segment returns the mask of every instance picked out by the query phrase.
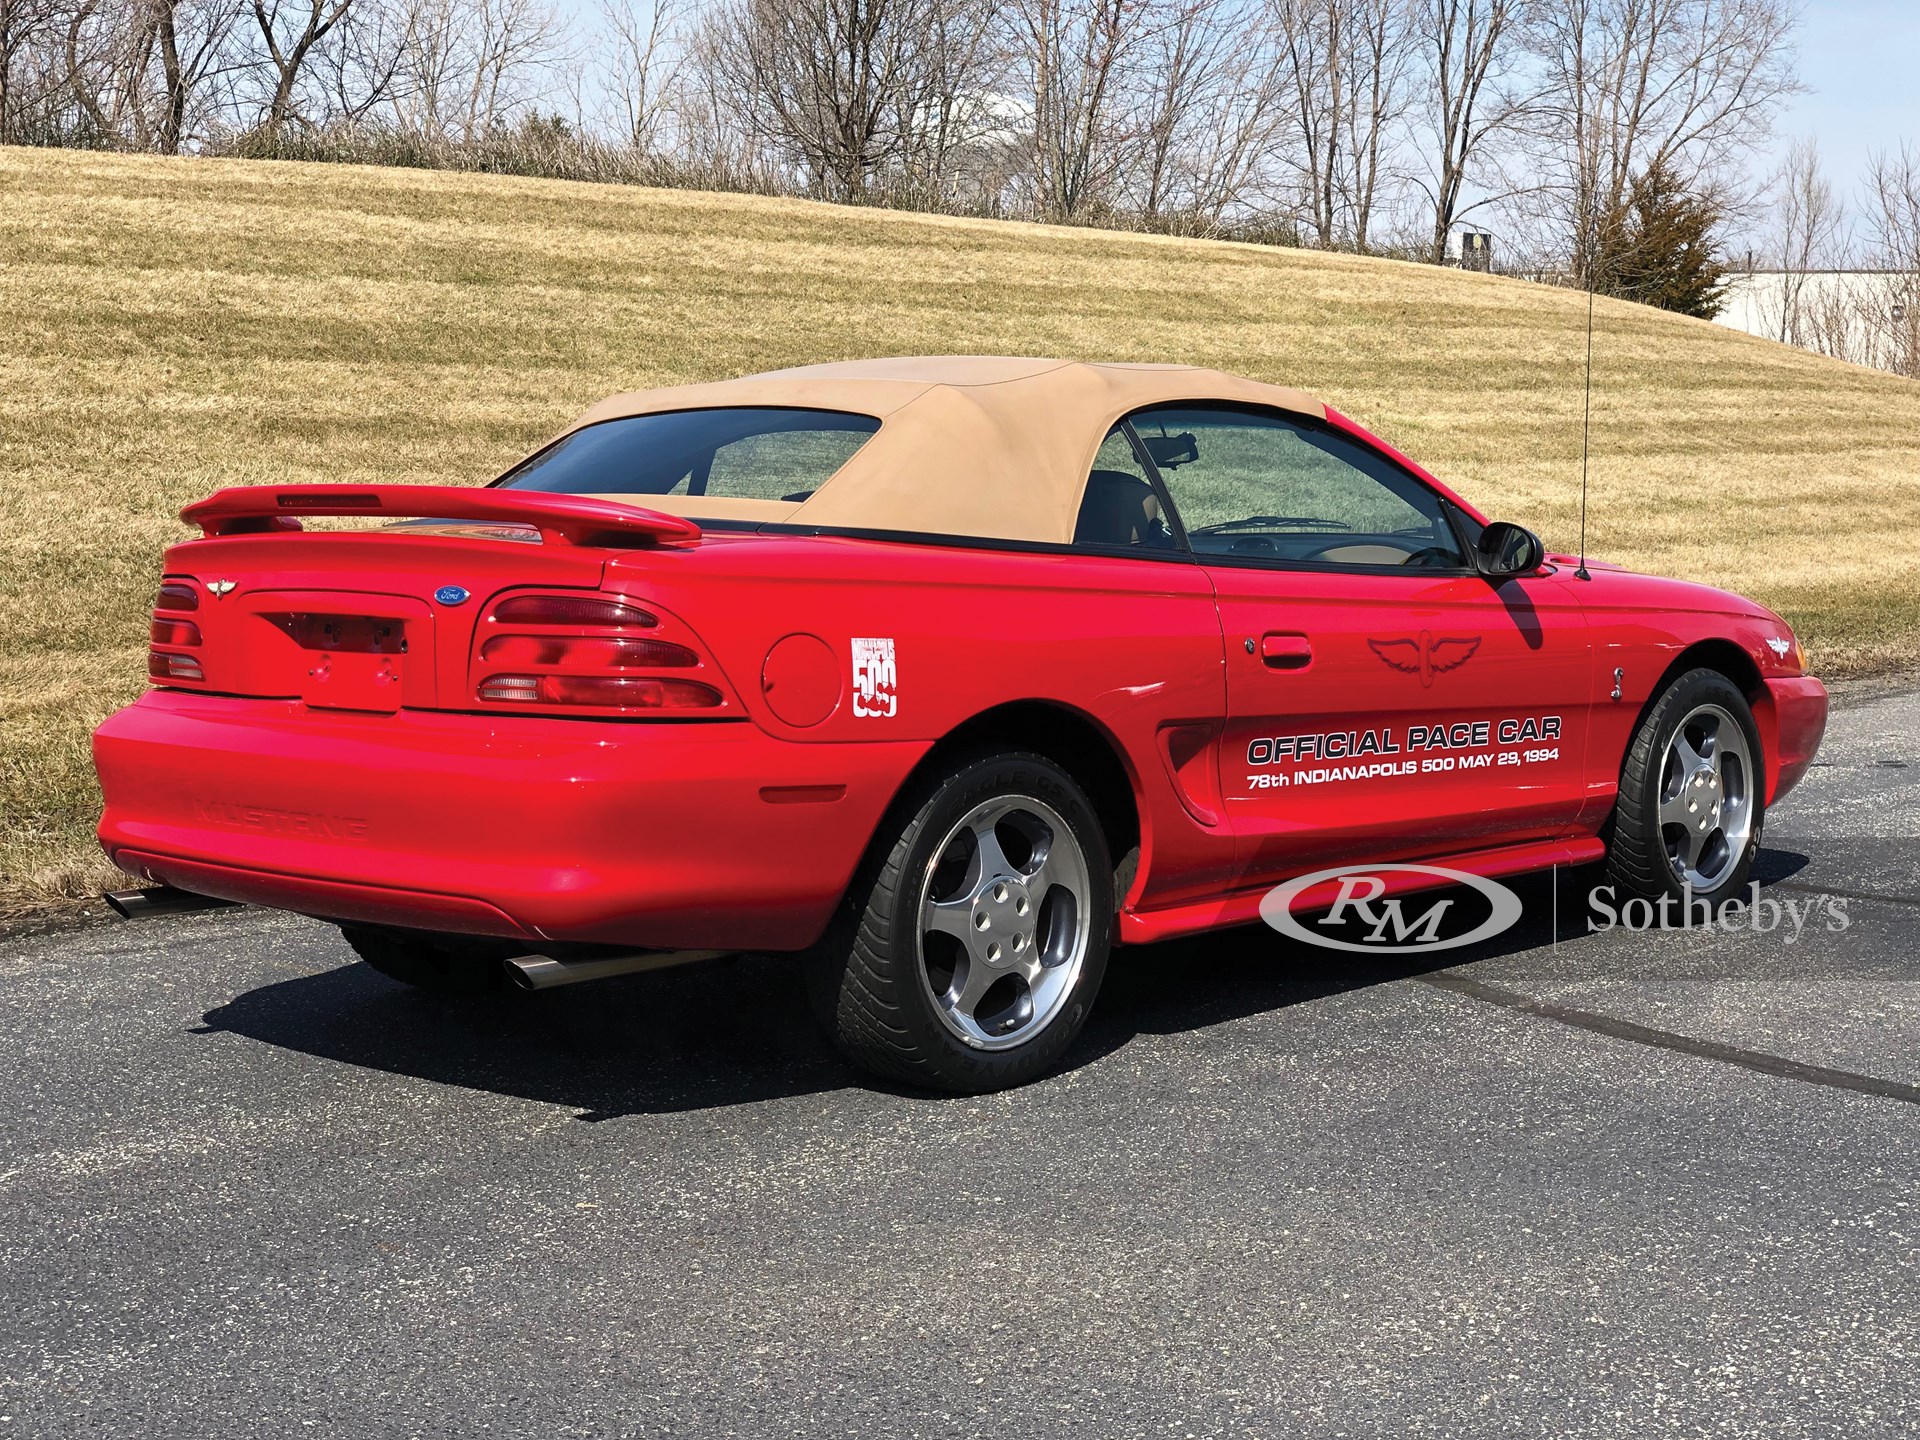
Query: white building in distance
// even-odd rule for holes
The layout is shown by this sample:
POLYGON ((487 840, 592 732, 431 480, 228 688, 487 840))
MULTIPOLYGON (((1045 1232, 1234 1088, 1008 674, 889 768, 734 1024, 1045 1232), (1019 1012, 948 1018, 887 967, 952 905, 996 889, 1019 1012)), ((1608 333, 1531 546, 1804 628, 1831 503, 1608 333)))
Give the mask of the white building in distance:
POLYGON ((1920 377, 1920 275, 1895 271, 1755 271, 1729 275, 1726 304, 1715 323, 1856 363, 1920 377))

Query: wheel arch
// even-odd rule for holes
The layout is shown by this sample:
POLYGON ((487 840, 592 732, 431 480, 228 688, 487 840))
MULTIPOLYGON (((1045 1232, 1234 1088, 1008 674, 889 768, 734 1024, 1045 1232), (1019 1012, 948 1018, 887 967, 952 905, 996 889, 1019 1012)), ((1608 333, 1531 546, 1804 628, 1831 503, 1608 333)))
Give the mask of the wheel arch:
MULTIPOLYGON (((1722 675, 1735 685, 1748 701, 1761 742, 1761 768, 1765 779, 1766 803, 1771 804, 1778 784, 1777 724, 1772 695, 1756 662, 1737 641, 1715 636, 1686 645, 1673 658, 1649 692, 1628 732, 1629 744, 1654 707, 1680 677, 1696 669, 1709 669, 1722 675)), ((1623 750, 1619 765, 1624 769, 1628 751, 1623 750)))
MULTIPOLYGON (((1126 856, 1137 847, 1144 858, 1149 837, 1140 778, 1123 745, 1110 730, 1084 711, 1056 701, 1034 699, 1008 702, 983 710, 953 728, 924 755, 901 781, 879 831, 885 831, 922 782, 961 755, 998 749, 1030 751, 1044 756, 1065 771, 1084 789, 1100 820, 1114 865, 1124 868, 1126 856)), ((1127 870, 1115 898, 1123 904, 1135 874, 1127 870)))
POLYGON ((1760 669, 1751 656, 1735 641, 1718 637, 1695 642, 1683 648, 1663 673, 1650 694, 1642 715, 1650 708, 1673 682, 1690 670, 1703 668, 1715 670, 1739 687, 1755 710, 1768 693, 1760 669))

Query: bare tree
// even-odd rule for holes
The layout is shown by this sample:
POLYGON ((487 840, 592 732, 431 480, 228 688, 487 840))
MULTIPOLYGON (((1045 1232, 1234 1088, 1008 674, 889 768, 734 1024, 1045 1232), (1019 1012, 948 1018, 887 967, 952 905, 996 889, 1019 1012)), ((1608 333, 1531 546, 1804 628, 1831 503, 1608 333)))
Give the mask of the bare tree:
POLYGON ((355 0, 251 0, 251 6, 272 75, 264 122, 265 131, 275 136, 296 119, 295 101, 305 65, 317 46, 346 18, 355 0))
POLYGON ((461 139, 471 142, 493 133, 543 96, 547 74, 558 65, 564 27, 546 0, 470 0, 466 7, 469 74, 460 126, 461 139))
POLYGON ((98 142, 122 134, 118 119, 131 87, 127 78, 136 50, 129 17, 123 12, 102 9, 101 0, 77 0, 62 18, 61 50, 62 86, 78 127, 98 142))
POLYGON ((1193 129, 1216 117, 1229 61, 1240 47, 1226 15, 1226 0, 1177 0, 1172 15, 1153 28, 1140 57, 1142 108, 1139 130, 1140 157, 1135 181, 1136 201, 1143 215, 1154 219, 1181 203, 1182 174, 1194 140, 1193 129))
POLYGON ((1031 109, 1031 198, 1036 212, 1051 219, 1071 219, 1109 197, 1120 168, 1120 148, 1125 135, 1125 67, 1144 32, 1139 23, 1148 0, 1010 0, 1007 20, 1022 104, 1031 109))
POLYGON ((1767 321, 1782 343, 1813 348, 1815 336, 1809 282, 1818 272, 1839 270, 1843 262, 1845 214, 1823 172, 1816 144, 1809 140, 1795 141, 1774 180, 1771 233, 1765 258, 1778 273, 1778 284, 1768 292, 1764 303, 1767 321))
POLYGON ((1886 274, 1886 285, 1868 317, 1886 367, 1908 377, 1920 378, 1920 149, 1904 141, 1896 152, 1875 154, 1870 165, 1864 221, 1870 261, 1886 274))
POLYGON ((864 196, 876 174, 901 155, 900 115, 917 107, 930 0, 738 0, 722 13, 714 54, 722 76, 739 94, 744 119, 757 135, 791 153, 811 191, 843 202, 864 196))
POLYGON ((59 143, 108 144, 173 153, 212 123, 216 83, 231 74, 237 61, 231 43, 238 0, 0 0, 0 138, 59 143))
POLYGON ((1767 132, 1779 105, 1799 88, 1793 71, 1791 39, 1795 16, 1787 0, 1543 0, 1531 39, 1546 91, 1537 111, 1545 195, 1555 199, 1554 217, 1582 276, 1597 218, 1621 212, 1638 178, 1659 172, 1695 194, 1722 190, 1735 166, 1767 132))
POLYGON ((1365 249, 1370 242, 1383 178, 1383 161, 1402 117, 1411 49, 1407 10, 1401 0, 1271 0, 1271 11, 1284 56, 1296 127, 1294 156, 1307 220, 1319 246, 1365 249))
POLYGON ((364 124, 373 156, 382 130, 459 147, 506 132, 540 142, 523 164, 580 167, 583 137, 621 175, 699 175, 699 183, 1061 220, 1123 215, 1190 232, 1288 233, 1324 247, 1370 249, 1385 237, 1442 260, 1451 228, 1476 205, 1524 206, 1534 254, 1561 254, 1621 208, 1648 174, 1726 209, 1731 177, 1791 88, 1789 0, 598 0, 597 53, 572 53, 559 0, 0 0, 0 140, 32 132, 58 140, 177 151, 225 130, 348 132, 364 124), (562 95, 572 121, 538 112, 562 95))
POLYGON ((1348 100, 1341 118, 1349 164, 1340 182, 1350 221, 1350 240, 1356 249, 1366 250, 1372 242, 1376 211, 1385 177, 1385 154, 1397 133, 1407 101, 1406 79, 1411 52, 1410 16, 1404 0, 1352 0, 1345 62, 1349 69, 1348 100))
POLYGON ((1006 127, 1003 116, 1006 60, 999 23, 1001 0, 932 0, 925 8, 924 32, 914 61, 895 90, 893 127, 900 138, 897 166, 901 197, 913 205, 989 207, 997 200, 1003 184, 1006 127))
POLYGON ((1181 215, 1198 228, 1215 229, 1232 213, 1243 217, 1267 201, 1275 159, 1290 142, 1294 99, 1284 47, 1279 44, 1269 9, 1235 0, 1165 0, 1131 63, 1137 110, 1133 143, 1138 153, 1128 157, 1126 198, 1148 218, 1181 215))
POLYGON ((1347 102, 1347 73, 1339 58, 1347 47, 1348 0, 1271 0, 1271 9, 1284 58, 1298 144, 1293 159, 1298 171, 1304 212, 1318 246, 1332 249, 1338 242, 1337 173, 1342 162, 1339 117, 1347 102))
POLYGON ((708 9, 687 24, 683 61, 673 95, 674 149, 678 161, 713 185, 754 190, 779 189, 783 178, 780 166, 769 145, 746 118, 739 93, 728 77, 728 53, 735 45, 733 18, 708 9))
POLYGON ((1462 201, 1476 164, 1489 143, 1509 132, 1526 115, 1531 98, 1525 86, 1511 84, 1531 0, 1414 0, 1412 26, 1420 51, 1426 124, 1423 135, 1430 181, 1426 192, 1432 207, 1433 224, 1429 260, 1435 264, 1445 263, 1449 233, 1463 214, 1462 201))
POLYGON ((52 66, 59 98, 51 104, 63 117, 53 125, 91 144, 118 144, 138 149, 148 148, 152 133, 148 106, 152 96, 156 32, 153 9, 145 5, 109 5, 100 0, 77 0, 59 16, 58 55, 52 66))
POLYGON ((206 99, 206 87, 238 70, 244 62, 232 52, 233 35, 241 16, 239 0, 148 0, 161 63, 157 113, 151 128, 153 147, 164 153, 177 153, 192 128, 204 128, 204 118, 194 108, 206 99))
POLYGON ((613 117, 626 143, 651 154, 661 146, 682 64, 682 53, 677 32, 687 6, 683 0, 600 0, 600 14, 610 45, 604 65, 604 80, 613 117))
POLYGON ((355 0, 344 19, 308 61, 311 83, 306 104, 316 124, 357 126, 392 104, 410 85, 409 70, 413 59, 410 32, 410 8, 405 0, 355 0))
POLYGON ((0 0, 0 144, 36 138, 42 131, 36 111, 41 111, 47 102, 43 46, 57 33, 60 10, 57 0, 0 0))
POLYGON ((464 56, 462 46, 460 8, 449 0, 404 0, 402 48, 405 54, 405 82, 391 89, 387 107, 395 127, 403 134, 420 138, 446 139, 453 134, 459 107, 457 98, 463 91, 464 56))
POLYGON ((554 73, 564 67, 563 25, 545 0, 410 0, 405 26, 406 59, 393 86, 390 107, 395 125, 406 134, 467 144, 485 140, 514 122, 547 95, 554 73))

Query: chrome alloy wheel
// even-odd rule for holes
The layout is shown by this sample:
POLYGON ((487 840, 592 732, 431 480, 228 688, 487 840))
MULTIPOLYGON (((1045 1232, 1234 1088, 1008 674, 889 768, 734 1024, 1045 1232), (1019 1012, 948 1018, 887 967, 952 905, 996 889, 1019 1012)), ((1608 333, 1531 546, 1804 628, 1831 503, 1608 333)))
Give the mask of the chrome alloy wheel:
POLYGON ((1030 796, 1002 795, 977 805, 954 826, 936 848, 921 880, 916 945, 919 975, 943 1024, 969 1046, 985 1050, 1009 1050, 1033 1039, 1056 1018, 1073 992, 1088 953, 1090 880, 1086 859, 1070 827, 1052 807, 1030 796))
POLYGON ((1674 875, 1698 892, 1713 892, 1736 869, 1754 830, 1758 780, 1746 734, 1734 716, 1716 704, 1702 704, 1687 714, 1670 741, 1661 771, 1658 816, 1662 840, 1674 875))

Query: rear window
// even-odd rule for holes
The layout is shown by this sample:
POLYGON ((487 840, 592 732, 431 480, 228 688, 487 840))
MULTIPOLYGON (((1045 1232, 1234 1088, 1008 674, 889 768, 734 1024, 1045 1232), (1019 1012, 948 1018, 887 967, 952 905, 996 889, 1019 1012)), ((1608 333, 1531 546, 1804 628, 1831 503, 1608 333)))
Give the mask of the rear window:
MULTIPOLYGON (((764 407, 693 410, 632 416, 601 422, 571 433, 509 473, 500 483, 503 487, 566 494, 670 496, 801 502, 840 469, 880 426, 874 417, 834 411, 764 407)), ((697 514, 697 504, 674 508, 697 514)))

